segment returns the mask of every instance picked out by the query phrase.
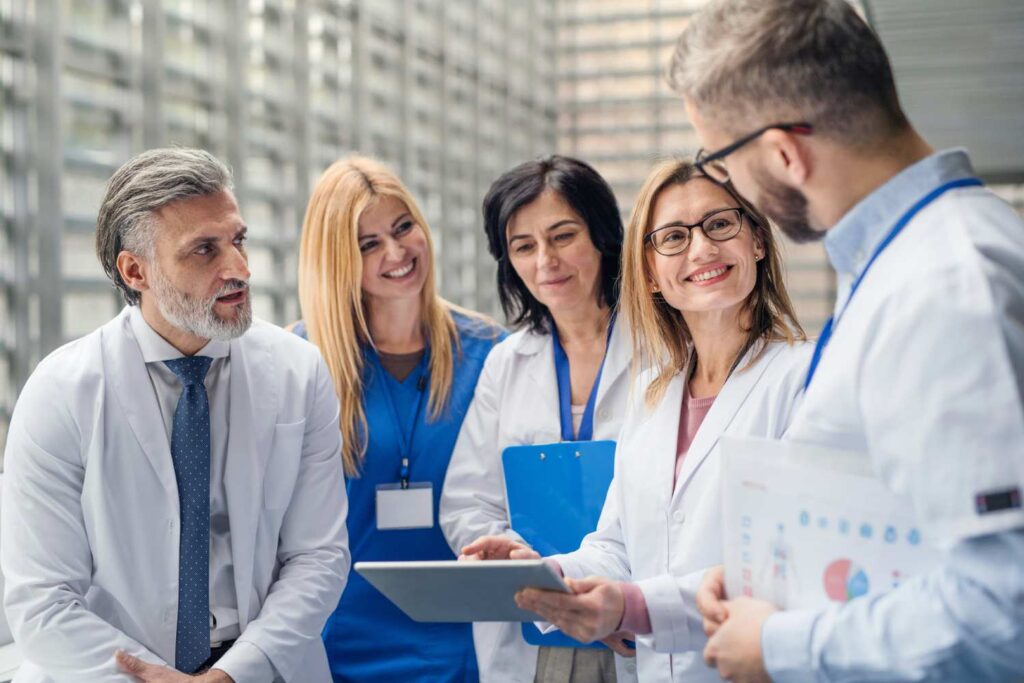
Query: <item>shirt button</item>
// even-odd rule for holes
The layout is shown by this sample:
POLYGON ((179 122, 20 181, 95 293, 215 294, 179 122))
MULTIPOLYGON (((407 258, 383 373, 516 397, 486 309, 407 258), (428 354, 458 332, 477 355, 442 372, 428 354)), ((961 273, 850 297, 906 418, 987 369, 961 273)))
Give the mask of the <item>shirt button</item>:
POLYGON ((606 409, 600 409, 598 412, 598 417, 602 420, 608 420, 610 417, 610 411, 606 409))
POLYGON ((626 669, 628 673, 635 673, 636 669, 636 664, 632 661, 628 661, 626 664, 626 669))
POLYGON ((676 510, 672 516, 675 521, 679 523, 683 522, 685 518, 685 513, 681 510, 676 510))

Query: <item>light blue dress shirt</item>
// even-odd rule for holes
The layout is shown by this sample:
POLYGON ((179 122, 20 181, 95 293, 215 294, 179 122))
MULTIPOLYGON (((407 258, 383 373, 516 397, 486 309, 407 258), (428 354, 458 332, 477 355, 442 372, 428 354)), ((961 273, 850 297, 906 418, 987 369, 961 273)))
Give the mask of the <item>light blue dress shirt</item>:
POLYGON ((1024 469, 1024 220, 985 188, 953 189, 917 215, 875 263, 856 295, 848 301, 851 281, 902 214, 919 199, 947 181, 974 175, 966 153, 956 150, 937 153, 909 167, 857 204, 826 236, 825 246, 840 283, 836 311, 844 311, 786 439, 864 452, 883 482, 910 500, 931 541, 945 552, 941 565, 887 593, 819 610, 798 610, 773 614, 763 626, 762 643, 765 667, 776 683, 840 681, 1024 681, 1024 513, 1019 502, 1024 469), (998 509, 989 511, 980 503, 987 499, 998 509))

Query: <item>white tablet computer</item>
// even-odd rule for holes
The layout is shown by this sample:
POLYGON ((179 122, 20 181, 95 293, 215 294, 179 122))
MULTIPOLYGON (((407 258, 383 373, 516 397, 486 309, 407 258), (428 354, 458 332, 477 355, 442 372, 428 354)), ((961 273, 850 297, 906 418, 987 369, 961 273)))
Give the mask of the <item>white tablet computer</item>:
POLYGON ((530 622, 540 620, 539 615, 518 608, 514 600, 515 593, 526 586, 565 592, 570 590, 545 560, 509 560, 505 561, 424 561, 394 562, 359 562, 354 565, 354 569, 410 617, 417 622, 471 622, 475 621, 530 622))

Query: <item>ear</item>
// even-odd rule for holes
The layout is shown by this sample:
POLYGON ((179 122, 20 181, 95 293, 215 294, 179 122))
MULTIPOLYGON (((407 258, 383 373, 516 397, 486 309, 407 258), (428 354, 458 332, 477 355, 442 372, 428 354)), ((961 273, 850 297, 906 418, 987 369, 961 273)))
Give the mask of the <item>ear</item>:
POLYGON ((148 264, 135 254, 131 252, 122 250, 118 255, 116 261, 116 265, 119 273, 123 281, 131 288, 142 293, 150 288, 148 281, 148 264))
POLYGON ((755 233, 754 238, 754 249, 755 261, 759 261, 765 257, 766 251, 762 241, 755 233))
POLYGON ((762 143, 769 152, 768 156, 767 167, 770 172, 781 180, 785 180, 790 186, 799 187, 805 184, 811 172, 811 157, 808 136, 795 134, 787 131, 773 129, 766 132, 762 137, 762 143))

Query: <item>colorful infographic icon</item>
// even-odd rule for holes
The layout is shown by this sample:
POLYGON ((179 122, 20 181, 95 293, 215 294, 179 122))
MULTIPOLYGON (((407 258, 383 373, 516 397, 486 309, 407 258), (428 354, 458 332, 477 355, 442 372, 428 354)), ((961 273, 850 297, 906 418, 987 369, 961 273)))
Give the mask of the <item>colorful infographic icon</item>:
POLYGON ((867 594, 869 589, 869 582, 866 572, 850 560, 843 558, 832 562, 826 568, 824 574, 824 588, 827 595, 831 600, 838 602, 846 602, 850 600, 867 594))

